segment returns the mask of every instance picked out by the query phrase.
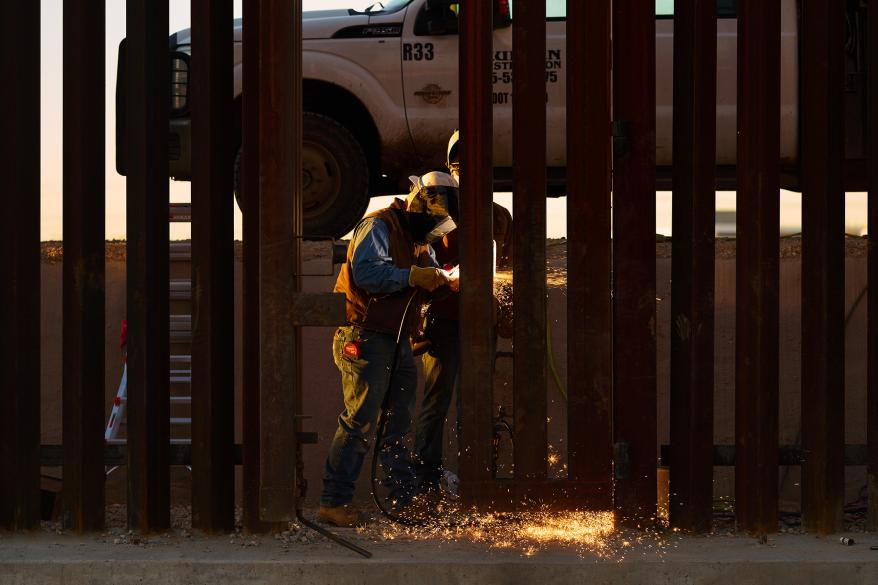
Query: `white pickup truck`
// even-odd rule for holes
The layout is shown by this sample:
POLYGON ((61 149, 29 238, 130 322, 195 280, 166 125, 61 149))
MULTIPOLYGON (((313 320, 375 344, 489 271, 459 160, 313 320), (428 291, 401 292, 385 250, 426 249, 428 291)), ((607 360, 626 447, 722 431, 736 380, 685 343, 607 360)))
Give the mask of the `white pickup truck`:
MULTIPOLYGON (((361 218, 371 196, 398 193, 405 188, 408 175, 443 166, 446 140, 458 124, 458 3, 447 0, 387 0, 364 10, 328 10, 303 13, 305 232, 310 235, 343 235, 361 218)), ((566 124, 565 120, 566 0, 547 0, 547 52, 546 56, 548 196, 564 195, 566 124)), ((736 149, 736 83, 737 43, 736 0, 718 0, 717 163, 719 188, 734 188, 736 149)), ((846 153, 849 164, 846 176, 848 190, 862 190, 865 179, 865 22, 866 0, 845 0, 848 6, 846 100, 846 153)), ((493 88, 495 188, 510 190, 512 158, 512 0, 493 0, 495 15, 493 88)), ((781 155, 785 188, 798 188, 800 44, 799 40, 800 0, 778 0, 782 2, 782 38, 781 155)), ((673 0, 657 0, 657 189, 670 187, 672 120, 673 0)), ((181 181, 190 179, 191 151, 188 75, 191 34, 186 29, 169 37, 174 71, 171 95, 170 176, 181 181)), ((240 165, 241 21, 235 21, 234 91, 238 114, 235 121, 237 161, 240 165)), ((117 169, 124 175, 124 151, 117 152, 117 169)))

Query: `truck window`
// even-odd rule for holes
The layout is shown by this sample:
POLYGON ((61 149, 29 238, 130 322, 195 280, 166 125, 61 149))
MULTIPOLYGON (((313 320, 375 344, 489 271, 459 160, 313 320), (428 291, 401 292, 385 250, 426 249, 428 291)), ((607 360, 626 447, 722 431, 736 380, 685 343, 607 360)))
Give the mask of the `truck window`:
MULTIPOLYGON (((566 4, 568 0, 546 0, 546 14, 547 20, 566 20, 566 4)), ((514 0, 508 0, 510 16, 514 15, 514 0)), ((455 14, 459 14, 459 4, 452 4, 451 7, 455 14)))
MULTIPOLYGON (((427 25, 428 15, 426 9, 422 12, 416 25, 416 34, 420 35, 435 34, 457 34, 456 18, 459 13, 459 4, 451 4, 446 8, 436 9, 430 14, 431 20, 435 20, 438 10, 445 12, 446 18, 440 19, 446 22, 443 32, 435 31, 431 33, 427 25)), ((566 10, 567 0, 546 0, 546 18, 550 21, 562 21, 566 19, 566 10)), ((717 0, 717 8, 718 18, 736 18, 737 0, 717 0)), ((656 0, 656 17, 660 19, 672 19, 674 14, 674 0, 656 0)), ((510 15, 514 16, 514 0, 509 0, 510 15)))
MULTIPOLYGON (((547 20, 562 20, 566 19, 566 8, 567 0, 547 0, 547 20)), ((737 0, 717 0, 718 14, 718 18, 736 18, 736 10, 737 0)), ((674 0, 656 0, 656 12, 657 18, 673 18, 674 10, 674 0)))
MULTIPOLYGON (((567 0, 546 0, 546 17, 548 21, 562 21, 566 19, 566 10, 567 0)), ((513 0, 509 0, 510 8, 511 12, 514 4, 513 0)))
MULTIPOLYGON (((458 18, 460 13, 460 2, 437 1, 433 4, 425 3, 416 17, 414 28, 414 35, 421 36, 457 35, 459 30, 458 18)), ((512 13, 512 0, 494 0, 494 29, 505 28, 511 23, 512 13), (503 16, 508 14, 508 18, 503 16)), ((561 0, 562 4, 566 0, 561 0)))
MULTIPOLYGON (((737 14, 737 0, 717 0, 717 14, 718 18, 736 18, 737 14)), ((660 19, 672 19, 674 14, 674 0, 656 0, 656 16, 660 19)))
MULTIPOLYGON (((546 16, 549 21, 565 20, 567 0, 546 0, 546 16)), ((717 10, 718 18, 736 18, 737 12, 737 0, 717 0, 717 10)), ((672 19, 674 14, 674 0, 656 0, 656 14, 657 18, 672 19)), ((458 15, 458 5, 454 4, 449 8, 454 15, 458 15)), ((513 6, 514 4, 513 0, 509 0, 510 13, 514 14, 513 6)))
POLYGON ((418 36, 430 36, 453 35, 458 34, 459 26, 458 20, 459 8, 459 3, 448 3, 450 4, 439 3, 435 6, 431 7, 426 2, 418 14, 414 26, 414 34, 418 36))
POLYGON ((546 7, 546 14, 547 20, 562 20, 566 19, 566 0, 547 0, 546 7))
POLYGON ((737 0, 718 0, 718 18, 736 18, 737 14, 737 0))
POLYGON ((397 12, 406 7, 412 0, 385 0, 387 1, 375 3, 370 5, 361 12, 359 13, 374 14, 387 14, 397 12))
POLYGON ((672 18, 674 13, 674 0, 656 0, 656 14, 657 18, 668 17, 672 18))

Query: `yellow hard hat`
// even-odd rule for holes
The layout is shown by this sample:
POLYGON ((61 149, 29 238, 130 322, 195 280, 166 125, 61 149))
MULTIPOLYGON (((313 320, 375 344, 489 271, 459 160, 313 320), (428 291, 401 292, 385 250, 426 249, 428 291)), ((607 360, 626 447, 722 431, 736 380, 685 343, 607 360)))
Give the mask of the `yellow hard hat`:
POLYGON ((454 165, 459 165, 459 152, 460 130, 455 130, 449 140, 447 150, 446 166, 450 169, 454 163, 454 165))

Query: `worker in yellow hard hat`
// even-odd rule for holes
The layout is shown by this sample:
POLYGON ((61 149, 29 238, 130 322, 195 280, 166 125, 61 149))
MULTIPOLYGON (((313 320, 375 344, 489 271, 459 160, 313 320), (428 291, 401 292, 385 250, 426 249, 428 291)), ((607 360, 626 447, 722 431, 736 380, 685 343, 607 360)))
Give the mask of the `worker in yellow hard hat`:
MULTIPOLYGON (((429 342, 429 350, 422 355, 425 379, 424 395, 417 421, 414 449, 415 468, 420 492, 437 495, 441 493, 440 487, 441 481, 446 474, 443 468, 443 431, 458 375, 460 346, 459 339, 459 294, 451 294, 443 299, 432 302, 427 312, 424 336, 429 342)), ((493 236, 497 246, 497 265, 503 268, 512 264, 512 215, 504 206, 493 203, 493 236)), ((442 265, 455 266, 459 263, 458 232, 453 232, 434 245, 437 260, 442 265)), ((448 143, 446 164, 450 174, 459 184, 461 175, 459 154, 460 132, 455 130, 448 143)))

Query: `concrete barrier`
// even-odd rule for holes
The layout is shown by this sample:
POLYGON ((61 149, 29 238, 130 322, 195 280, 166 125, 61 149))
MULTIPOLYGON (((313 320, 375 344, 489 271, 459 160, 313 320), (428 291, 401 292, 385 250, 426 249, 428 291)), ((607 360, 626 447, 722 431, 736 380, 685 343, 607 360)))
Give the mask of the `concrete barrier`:
POLYGON ((871 585, 878 582, 878 556, 868 548, 876 539, 858 539, 855 547, 841 547, 836 537, 820 539, 804 535, 782 535, 761 546, 751 538, 683 538, 672 536, 654 542, 637 544, 609 557, 582 556, 562 547, 527 554, 517 550, 499 550, 458 542, 399 540, 358 543, 371 549, 375 556, 370 561, 322 542, 285 549, 271 538, 231 543, 228 538, 152 538, 150 544, 133 546, 96 543, 94 539, 49 536, 4 538, 0 543, 0 585, 149 585, 153 584, 230 585, 276 584, 317 585, 457 584, 500 585, 540 583, 555 585, 598 583, 605 585, 668 584, 704 585, 720 583, 745 583, 749 585, 871 585))

